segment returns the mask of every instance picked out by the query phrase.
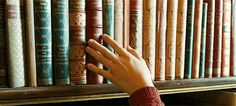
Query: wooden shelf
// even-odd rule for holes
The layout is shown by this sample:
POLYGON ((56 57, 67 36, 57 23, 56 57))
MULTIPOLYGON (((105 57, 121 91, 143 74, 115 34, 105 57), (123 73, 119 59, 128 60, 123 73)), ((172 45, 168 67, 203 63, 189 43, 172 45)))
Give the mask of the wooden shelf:
MULTIPOLYGON (((12 88, 1 88, 0 91, 0 104, 8 104, 12 105, 17 104, 30 104, 47 103, 70 102, 75 101, 98 100, 102 99, 123 98, 128 97, 128 95, 120 90, 118 88, 111 84, 101 84, 99 85, 89 85, 67 86, 61 86, 39 87, 34 87, 12 88)), ((161 95, 168 94, 181 93, 194 92, 201 91, 218 90, 236 88, 236 77, 229 77, 231 78, 227 78, 195 79, 188 79, 180 80, 166 81, 162 81, 154 82, 155 86, 158 88, 161 95)))

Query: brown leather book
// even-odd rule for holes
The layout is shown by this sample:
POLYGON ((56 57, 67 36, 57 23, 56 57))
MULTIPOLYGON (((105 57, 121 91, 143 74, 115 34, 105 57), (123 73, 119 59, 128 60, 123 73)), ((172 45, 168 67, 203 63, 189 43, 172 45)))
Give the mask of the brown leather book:
POLYGON ((123 47, 126 49, 129 44, 129 40, 130 30, 130 0, 123 0, 123 5, 124 9, 123 14, 124 19, 123 24, 123 37, 124 35, 123 40, 123 47))
POLYGON ((230 66, 231 64, 230 69, 230 75, 232 76, 236 76, 236 0, 232 0, 232 9, 231 14, 232 12, 231 16, 232 14, 231 21, 232 19, 231 24, 232 22, 231 28, 232 26, 231 35, 231 51, 230 55, 231 59, 230 59, 231 61, 230 66))
POLYGON ((115 14, 114 23, 114 39, 122 48, 123 46, 123 37, 124 37, 123 33, 124 27, 123 28, 124 20, 124 6, 123 2, 124 4, 123 0, 115 0, 114 3, 114 16, 115 14))

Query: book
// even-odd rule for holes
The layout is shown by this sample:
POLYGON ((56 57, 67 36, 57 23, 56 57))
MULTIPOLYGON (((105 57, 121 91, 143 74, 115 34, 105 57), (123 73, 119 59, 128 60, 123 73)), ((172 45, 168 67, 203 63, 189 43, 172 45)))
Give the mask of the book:
POLYGON ((177 20, 177 24, 176 41, 176 63, 175 78, 178 79, 183 79, 184 77, 184 67, 185 59, 184 61, 185 57, 185 45, 186 33, 187 11, 187 2, 188 4, 187 0, 178 0, 178 7, 177 20))
POLYGON ((40 86, 44 86, 51 85, 53 84, 52 57, 52 37, 51 12, 51 0, 34 0, 34 15, 35 13, 34 21, 36 22, 35 25, 35 29, 36 55, 36 62, 37 80, 37 85, 40 86))
POLYGON ((221 62, 222 46, 222 27, 223 11, 223 0, 218 0, 216 1, 215 2, 215 22, 214 31, 215 35, 214 40, 213 62, 213 77, 220 77, 221 75, 221 62))
POLYGON ((152 80, 154 80, 155 76, 155 48, 156 30, 156 0, 143 0, 143 54, 143 58, 145 61, 150 71, 152 80))
POLYGON ((24 11, 22 11, 24 6, 24 1, 22 0, 6 0, 6 18, 6 30, 7 38, 6 36, 7 49, 8 57, 7 55, 8 69, 8 73, 9 87, 22 87, 26 86, 26 80, 25 82, 26 77, 25 73, 25 69, 24 62, 25 64, 24 57, 24 45, 23 41, 24 37, 24 11))
POLYGON ((143 7, 143 0, 130 0, 130 32, 129 41, 129 45, 138 52, 139 56, 143 57, 142 56, 142 51, 143 33, 141 32, 143 32, 142 28, 143 24, 142 16, 143 18, 143 9, 142 11, 143 7))
POLYGON ((223 26, 222 31, 223 29, 222 34, 223 32, 222 41, 222 62, 221 66, 222 64, 221 75, 223 77, 229 77, 230 71, 230 44, 231 36, 230 38, 231 34, 231 0, 224 0, 223 13, 223 26))
POLYGON ((124 4, 123 0, 115 0, 114 3, 114 39, 118 44, 119 45, 122 47, 123 47, 123 41, 124 35, 123 33, 124 29, 123 24, 124 26, 124 4))
POLYGON ((231 5, 232 9, 231 14, 232 14, 231 21, 231 28, 232 26, 231 35, 231 49, 230 58, 231 56, 230 62, 231 60, 230 65, 231 65, 230 68, 230 75, 232 76, 236 76, 236 54, 235 56, 236 52, 236 38, 235 40, 236 36, 236 1, 234 0, 232 0, 232 7, 231 5))
MULTIPOLYGON (((101 43, 100 39, 99 41, 99 36, 102 35, 103 31, 103 23, 102 4, 102 0, 86 0, 86 41, 90 40, 88 39, 93 39, 101 43)), ((93 72, 89 70, 87 70, 87 84, 98 84, 103 82, 103 78, 99 75, 98 75, 93 72)), ((86 55, 86 61, 87 63, 91 63, 101 68, 102 68, 102 65, 91 56, 90 55, 86 55)))
POLYGON ((167 0, 158 0, 157 2, 156 25, 156 48, 155 65, 155 79, 156 81, 160 81, 165 80, 165 56, 166 51, 165 47, 166 43, 166 36, 167 20, 167 0))
POLYGON ((53 63, 54 69, 53 67, 54 73, 54 77, 55 85, 68 85, 70 84, 70 80, 69 61, 69 1, 67 0, 52 0, 52 26, 53 34, 52 32, 53 40, 53 63))
MULTIPOLYGON (((129 46, 129 42, 130 28, 130 0, 123 0, 123 7, 124 7, 123 11, 124 9, 123 14, 124 19, 123 24, 123 46, 126 50, 127 46, 129 46)), ((119 0, 115 0, 117 1, 119 0)))
POLYGON ((85 40, 86 34, 85 29, 86 25, 86 21, 85 4, 85 0, 70 0, 69 5, 69 26, 70 36, 69 34, 70 42, 70 65, 70 79, 71 85, 85 84, 87 83, 86 78, 86 70, 85 59, 86 55, 85 51, 86 43, 86 38, 85 40))
POLYGON ((208 3, 203 3, 203 8, 202 12, 203 10, 202 23, 201 38, 201 46, 200 55, 200 59, 199 74, 199 78, 204 78, 205 74, 205 56, 206 52, 205 54, 206 42, 206 37, 207 21, 207 15, 208 7, 208 3))
POLYGON ((27 58, 26 56, 27 62, 26 60, 27 66, 27 74, 28 86, 32 87, 36 87, 37 85, 36 65, 36 61, 35 44, 35 29, 34 24, 35 26, 34 21, 34 7, 33 0, 25 0, 25 19, 27 20, 25 24, 26 40, 26 52, 27 58))

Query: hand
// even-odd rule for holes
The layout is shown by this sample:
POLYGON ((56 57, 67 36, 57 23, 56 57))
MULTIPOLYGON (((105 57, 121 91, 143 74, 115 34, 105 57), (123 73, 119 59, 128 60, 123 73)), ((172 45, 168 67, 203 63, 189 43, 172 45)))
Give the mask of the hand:
POLYGON ((86 47, 86 51, 97 60, 103 64, 105 66, 111 70, 110 72, 104 71, 106 70, 101 69, 94 65, 90 63, 87 66, 88 69, 96 73, 101 75, 112 82, 115 85, 125 92, 126 92, 130 95, 140 88, 148 86, 154 86, 152 82, 150 72, 144 60, 140 57, 136 51, 130 47, 127 48, 127 51, 123 48, 119 46, 116 42, 106 35, 102 35, 102 39, 113 48, 118 55, 116 55, 100 44, 94 40, 90 39, 88 42, 88 46, 86 47))

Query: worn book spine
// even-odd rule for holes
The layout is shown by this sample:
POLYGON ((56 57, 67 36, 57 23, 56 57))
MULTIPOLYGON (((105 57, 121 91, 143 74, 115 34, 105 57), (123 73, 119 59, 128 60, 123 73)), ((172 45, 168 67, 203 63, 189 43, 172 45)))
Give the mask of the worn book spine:
POLYGON ((205 55, 206 41, 206 37, 207 21, 207 17, 208 3, 203 3, 203 10, 202 23, 201 38, 201 44, 200 57, 200 61, 199 74, 199 78, 204 78, 205 74, 204 75, 205 71, 205 55))
MULTIPOLYGON (((103 22, 102 5, 102 0, 86 0, 86 41, 90 40, 88 39, 93 39, 101 43, 100 39, 99 41, 99 36, 102 35, 103 31, 103 22)), ((98 84, 103 82, 102 77, 96 74, 89 70, 87 70, 87 83, 90 84, 98 84)), ((93 58, 92 56, 88 55, 86 57, 86 61, 87 63, 91 63, 101 68, 102 68, 102 65, 93 58)))
POLYGON ((231 16, 232 14, 231 21, 232 19, 231 24, 232 22, 231 28, 232 26, 231 35, 231 51, 230 55, 231 59, 230 59, 231 61, 230 66, 231 64, 230 69, 230 75, 232 76, 236 76, 236 0, 232 0, 232 10, 231 14, 232 12, 231 16))
POLYGON ((215 16, 215 0, 204 0, 204 2, 208 3, 208 9, 207 24, 207 28, 206 43, 206 49, 205 56, 206 54, 205 61, 205 76, 206 78, 210 78, 212 77, 213 65, 213 53, 214 37, 214 26, 215 22, 214 24, 215 16))
POLYGON ((230 71, 230 46, 231 36, 230 38, 231 34, 231 0, 224 0, 223 13, 223 26, 222 31, 223 29, 222 34, 223 32, 222 41, 222 63, 221 76, 224 77, 229 77, 230 71))
POLYGON ((85 38, 86 34, 85 32, 86 22, 85 4, 85 0, 70 0, 69 5, 69 28, 70 34, 69 38, 70 42, 70 77, 71 85, 85 84, 87 83, 86 78, 86 69, 85 60, 86 54, 85 52, 86 42, 85 38))
POLYGON ((52 16, 53 38, 53 63, 54 69, 53 67, 54 73, 54 77, 55 85, 68 85, 70 84, 70 80, 69 63, 69 4, 68 0, 52 0, 52 16))
POLYGON ((35 24, 35 29, 36 55, 36 62, 37 70, 36 68, 37 74, 37 85, 42 86, 52 85, 53 83, 52 61, 52 34, 51 15, 51 0, 34 0, 34 11, 35 15, 34 19, 36 23, 35 24))
POLYGON ((146 62, 147 65, 150 71, 152 80, 154 80, 155 76, 155 48, 156 30, 156 0, 143 0, 143 53, 143 57, 146 62))
POLYGON ((199 78, 199 74, 200 58, 200 48, 201 38, 202 16, 203 0, 196 0, 195 6, 194 23, 194 28, 193 43, 193 53, 192 68, 192 78, 199 78))
POLYGON ((175 75, 176 79, 183 79, 184 77, 184 70, 185 48, 186 31, 187 13, 187 6, 188 0, 178 0, 178 6, 177 21, 177 25, 176 42, 176 70, 175 75))
POLYGON ((221 75, 221 61, 222 45, 222 27, 223 11, 223 0, 219 0, 215 1, 215 22, 214 31, 215 35, 214 40, 214 45, 213 62, 213 77, 220 77, 221 75))
POLYGON ((129 46, 129 42, 130 28, 130 0, 123 0, 123 7, 124 7, 123 11, 124 9, 123 14, 124 19, 123 24, 123 46, 126 50, 127 46, 129 46))
POLYGON ((156 49, 155 66, 155 79, 156 81, 160 81, 165 80, 165 55, 166 51, 165 47, 166 43, 166 35, 167 19, 167 0, 157 0, 157 4, 156 27, 156 49))
POLYGON ((123 24, 124 26, 124 4, 123 0, 115 0, 114 3, 114 39, 118 44, 119 45, 122 47, 123 47, 123 41, 124 35, 123 33, 124 29, 123 24))
POLYGON ((129 45, 137 51, 140 57, 141 56, 142 58, 142 46, 143 38, 142 40, 143 34, 142 32, 143 32, 142 28, 143 24, 142 21, 143 23, 143 9, 142 11, 143 7, 143 0, 130 0, 130 32, 129 41, 129 45))
POLYGON ((26 15, 25 13, 26 25, 24 26, 26 26, 25 30, 26 34, 26 56, 27 54, 26 58, 27 68, 26 67, 27 71, 28 77, 27 76, 28 82, 28 86, 31 87, 36 87, 37 85, 36 68, 36 61, 35 44, 35 36, 34 19, 34 7, 33 0, 25 0, 25 11, 26 15))
POLYGON ((23 43, 24 25, 24 12, 22 8, 23 8, 24 4, 23 0, 6 0, 6 23, 7 29, 6 27, 7 33, 7 42, 6 40, 7 45, 8 61, 8 72, 9 86, 12 87, 22 87, 26 85, 26 83, 25 78, 26 78, 25 74, 25 70, 24 63, 25 63, 24 58, 24 47, 23 43))

